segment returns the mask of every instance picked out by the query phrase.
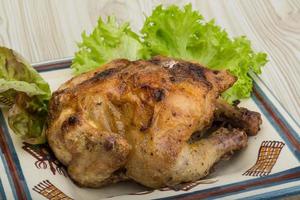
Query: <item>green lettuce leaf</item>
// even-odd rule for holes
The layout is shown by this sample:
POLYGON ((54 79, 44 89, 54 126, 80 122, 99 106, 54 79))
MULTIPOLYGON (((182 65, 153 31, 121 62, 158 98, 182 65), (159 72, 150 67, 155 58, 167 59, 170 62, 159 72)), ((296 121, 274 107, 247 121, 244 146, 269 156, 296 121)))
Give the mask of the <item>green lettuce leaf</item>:
POLYGON ((215 21, 205 22, 199 12, 192 10, 192 6, 189 4, 182 9, 174 5, 164 8, 161 6, 156 7, 151 16, 147 17, 141 32, 143 35, 143 40, 145 45, 146 51, 150 51, 152 56, 157 55, 163 55, 188 60, 196 61, 212 69, 227 69, 238 78, 237 82, 228 90, 222 95, 229 103, 235 100, 249 97, 251 93, 253 85, 249 72, 252 71, 257 74, 261 74, 261 67, 265 65, 267 61, 267 57, 265 53, 256 53, 252 50, 250 42, 245 36, 230 39, 227 33, 213 22, 215 21))
POLYGON ((38 73, 35 69, 28 64, 20 55, 10 49, 4 47, 0 47, 0 106, 8 109, 8 123, 11 129, 29 143, 35 144, 44 143, 46 140, 43 131, 47 115, 47 108, 48 102, 51 96, 51 92, 49 86, 38 73))
POLYGON ((235 75, 238 79, 236 83, 221 95, 230 103, 238 99, 249 98, 253 87, 252 78, 248 75, 251 71, 257 74, 261 74, 261 68, 267 63, 267 57, 265 53, 255 53, 251 47, 250 41, 244 36, 231 39, 226 32, 214 23, 214 21, 205 22, 201 14, 197 11, 192 10, 192 6, 189 4, 182 9, 177 6, 173 5, 166 8, 159 6, 154 9, 152 15, 147 17, 139 35, 131 31, 128 22, 119 27, 113 18, 109 18, 106 24, 100 18, 98 24, 89 37, 84 32, 82 36, 83 40, 79 45, 79 50, 75 55, 72 66, 76 75, 98 67, 105 63, 117 58, 126 58, 131 60, 144 59, 157 55, 163 55, 187 60, 196 61, 212 69, 226 69, 235 75))
POLYGON ((100 17, 97 25, 91 34, 88 37, 84 31, 82 37, 82 42, 78 44, 79 50, 80 51, 76 52, 71 67, 74 71, 75 74, 80 74, 87 71, 94 69, 100 66, 105 63, 117 58, 126 58, 130 60, 134 60, 144 58, 146 54, 143 50, 143 45, 140 40, 139 36, 130 29, 129 23, 125 23, 119 26, 114 17, 108 17, 106 24, 100 17))

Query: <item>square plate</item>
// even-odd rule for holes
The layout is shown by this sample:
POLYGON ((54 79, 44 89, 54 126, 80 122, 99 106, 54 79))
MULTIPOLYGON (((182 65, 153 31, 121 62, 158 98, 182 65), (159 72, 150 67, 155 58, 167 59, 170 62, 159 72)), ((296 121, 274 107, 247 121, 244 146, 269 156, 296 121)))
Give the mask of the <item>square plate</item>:
MULTIPOLYGON (((219 198, 226 199, 256 199, 278 197, 300 193, 300 127, 297 123, 280 104, 271 92, 259 78, 253 75, 255 81, 253 94, 250 99, 242 101, 240 105, 261 113, 263 121, 260 133, 256 136, 249 138, 248 146, 245 150, 241 151, 228 161, 224 161, 218 164, 214 173, 204 179, 191 183, 182 184, 175 189, 163 188, 156 190, 149 189, 132 182, 124 182, 98 189, 79 188, 69 179, 65 170, 52 154, 47 145, 33 146, 25 143, 9 129, 6 119, 7 113, 3 110, 0 114, 1 131, 0 136, 1 157, 0 162, 0 199, 82 199, 89 200, 105 198, 118 199, 180 199, 215 199, 219 198)), ((70 66, 71 58, 41 63, 33 65, 50 85, 52 91, 56 90, 60 84, 72 77, 70 66)))

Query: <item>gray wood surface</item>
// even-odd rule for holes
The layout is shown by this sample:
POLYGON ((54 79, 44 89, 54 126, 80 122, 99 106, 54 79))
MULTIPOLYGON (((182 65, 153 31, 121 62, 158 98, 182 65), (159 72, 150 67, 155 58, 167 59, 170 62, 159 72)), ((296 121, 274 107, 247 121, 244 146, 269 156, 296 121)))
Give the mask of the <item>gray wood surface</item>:
POLYGON ((110 15, 114 15, 121 21, 130 21, 133 28, 137 30, 141 27, 144 19, 144 14, 149 15, 153 7, 158 4, 169 4, 174 3, 182 5, 190 1, 208 20, 215 17, 217 23, 226 29, 231 36, 245 35, 251 40, 255 49, 259 51, 264 51, 268 53, 270 61, 267 66, 263 71, 262 79, 296 120, 300 120, 300 22, 300 0, 245 0, 235 1, 231 0, 213 1, 209 0, 191 1, 180 0, 174 1, 157 1, 135 0, 126 1, 108 0, 91 0, 87 1, 81 0, 0 0, 0 45, 4 45, 12 48, 18 51, 32 62, 48 60, 65 57, 72 56, 76 50, 76 41, 80 41, 80 36, 83 30, 91 31, 99 16, 104 17, 110 15))
POLYGON ((105 0, 50 0, 0 0, 0 45, 4 45, 12 48, 18 51, 32 62, 48 60, 65 57, 72 56, 76 50, 76 42, 81 40, 81 34, 83 30, 91 31, 99 16, 104 17, 111 15, 115 15, 119 21, 130 21, 133 29, 137 30, 142 26, 145 14, 149 15, 153 7, 158 4, 168 4, 175 3, 181 5, 191 2, 206 18, 207 20, 215 18, 217 23, 226 29, 231 36, 245 35, 251 40, 254 48, 259 51, 264 51, 268 53, 270 60, 261 77, 267 85, 273 92, 284 106, 298 122, 300 118, 300 0, 241 0, 237 1, 231 0, 208 0, 188 1, 184 0, 170 1, 129 0, 131 1, 105 0))

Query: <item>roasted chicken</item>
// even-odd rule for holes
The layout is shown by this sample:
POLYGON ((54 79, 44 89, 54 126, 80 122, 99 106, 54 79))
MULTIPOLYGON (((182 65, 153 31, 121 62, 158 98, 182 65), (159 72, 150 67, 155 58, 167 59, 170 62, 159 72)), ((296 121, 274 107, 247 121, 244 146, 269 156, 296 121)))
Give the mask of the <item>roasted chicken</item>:
POLYGON ((247 145, 247 135, 254 135, 258 132, 261 121, 260 114, 228 104, 219 98, 220 94, 234 84, 236 78, 226 71, 209 70, 197 63, 163 57, 155 57, 150 60, 129 61, 124 59, 115 60, 93 71, 75 77, 65 83, 53 94, 49 107, 49 114, 46 133, 49 144, 56 156, 66 167, 71 178, 79 185, 89 187, 99 187, 107 184, 130 179, 148 187, 157 188, 165 186, 174 186, 183 182, 194 181, 208 175, 213 165, 223 157, 243 148, 247 145))

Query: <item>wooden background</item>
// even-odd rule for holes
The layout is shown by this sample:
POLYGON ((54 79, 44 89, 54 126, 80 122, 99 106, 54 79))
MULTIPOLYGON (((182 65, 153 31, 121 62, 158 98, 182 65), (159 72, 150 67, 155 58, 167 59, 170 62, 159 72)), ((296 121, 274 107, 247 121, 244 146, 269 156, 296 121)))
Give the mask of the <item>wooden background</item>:
POLYGON ((208 19, 215 18, 217 23, 226 29, 231 36, 245 35, 251 40, 254 48, 259 51, 264 51, 268 53, 270 61, 267 66, 263 71, 262 79, 296 120, 300 121, 300 0, 221 0, 223 1, 212 0, 182 1, 184 0, 170 1, 130 0, 124 1, 108 0, 6 0, 0 0, 0 45, 4 45, 14 49, 19 52, 32 62, 36 62, 72 56, 76 50, 76 41, 80 41, 80 35, 83 30, 91 31, 99 16, 104 17, 110 15, 114 15, 121 21, 130 21, 134 30, 138 30, 142 26, 145 15, 149 15, 154 6, 161 3, 166 4, 175 3, 181 5, 190 2, 208 19))
POLYGON ((104 17, 110 15, 114 15, 121 21, 130 21, 133 29, 137 30, 142 26, 145 15, 149 15, 154 6, 161 3, 166 4, 175 3, 181 5, 190 2, 208 19, 215 18, 217 23, 226 29, 231 36, 245 35, 251 40, 254 48, 259 51, 264 51, 268 53, 270 61, 263 71, 262 79, 296 120, 300 120, 300 0, 223 0, 221 1, 213 0, 182 1, 184 0, 170 1, 160 1, 138 0, 123 1, 113 0, 44 0, 0 0, 0 45, 4 45, 12 48, 18 51, 32 62, 36 62, 72 56, 76 50, 76 42, 81 40, 81 31, 86 30, 89 32, 96 23, 99 16, 104 17))

